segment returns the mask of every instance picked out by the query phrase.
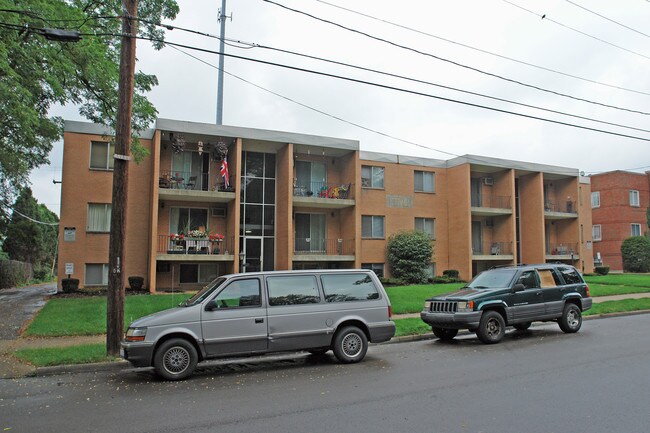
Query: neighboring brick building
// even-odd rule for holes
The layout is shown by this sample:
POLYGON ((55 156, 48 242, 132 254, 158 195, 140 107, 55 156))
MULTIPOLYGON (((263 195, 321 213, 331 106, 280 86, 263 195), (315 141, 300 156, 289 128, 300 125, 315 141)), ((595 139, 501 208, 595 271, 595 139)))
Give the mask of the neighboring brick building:
MULTIPOLYGON (((322 268, 369 268, 390 277, 385 251, 389 235, 415 228, 429 233, 435 243, 430 272, 439 276, 444 269, 457 269, 464 280, 494 265, 556 261, 570 262, 585 272, 592 272, 590 192, 589 179, 580 177, 575 169, 468 155, 446 161, 360 151, 358 141, 273 131, 158 119, 155 128, 142 134, 141 142, 151 153, 140 165, 130 164, 124 277, 142 275, 149 290, 193 290, 218 275, 240 271, 322 268), (224 186, 222 153, 226 152, 231 185, 224 186)), ((106 128, 89 123, 65 122, 61 231, 58 275, 63 278, 69 268, 82 285, 105 285, 108 278, 108 254, 113 150, 108 143, 106 128)))
POLYGON ((594 257, 595 263, 610 267, 611 271, 622 271, 621 244, 627 237, 645 235, 648 229, 646 213, 650 203, 650 171, 644 174, 622 171, 613 171, 591 176, 591 201, 593 225, 594 257))

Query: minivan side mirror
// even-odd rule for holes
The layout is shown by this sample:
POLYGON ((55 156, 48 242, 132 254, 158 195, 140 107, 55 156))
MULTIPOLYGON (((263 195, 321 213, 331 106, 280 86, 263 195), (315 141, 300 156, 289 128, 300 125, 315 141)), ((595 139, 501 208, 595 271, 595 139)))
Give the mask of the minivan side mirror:
POLYGON ((516 293, 517 292, 525 290, 525 288, 524 284, 520 283, 518 283, 514 285, 512 291, 516 293))
POLYGON ((213 311, 217 309, 218 309, 217 303, 218 302, 214 299, 208 302, 205 307, 205 311, 213 311))

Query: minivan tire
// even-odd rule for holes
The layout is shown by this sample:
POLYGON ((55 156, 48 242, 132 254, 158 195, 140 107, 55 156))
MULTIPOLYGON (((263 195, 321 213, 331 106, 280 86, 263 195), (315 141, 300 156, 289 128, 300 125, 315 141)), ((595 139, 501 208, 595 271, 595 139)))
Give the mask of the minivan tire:
POLYGON ((505 333, 505 322, 502 315, 495 311, 491 310, 483 312, 480 321, 479 327, 477 330, 477 336, 484 344, 494 344, 499 342, 503 337, 505 333))
POLYGON ((567 303, 564 308, 561 316, 558 322, 560 327, 563 332, 568 333, 574 333, 578 331, 581 327, 582 321, 582 317, 580 308, 575 304, 571 303, 567 303))
POLYGON ((343 363, 355 363, 360 361, 364 358, 368 348, 368 342, 367 337, 363 331, 354 326, 347 326, 339 331, 335 336, 333 346, 333 351, 337 359, 343 363))
POLYGON ((181 380, 190 376, 196 367, 198 360, 198 355, 195 347, 189 341, 179 338, 176 338, 165 341, 156 351, 154 357, 154 369, 159 376, 166 380, 181 380))

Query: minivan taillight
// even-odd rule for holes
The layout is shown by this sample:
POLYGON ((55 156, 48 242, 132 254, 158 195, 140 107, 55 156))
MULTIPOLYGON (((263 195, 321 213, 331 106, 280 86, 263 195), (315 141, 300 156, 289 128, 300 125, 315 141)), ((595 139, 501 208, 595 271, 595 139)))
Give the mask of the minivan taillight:
POLYGON ((388 313, 389 319, 392 318, 392 308, 389 304, 388 309, 388 313))

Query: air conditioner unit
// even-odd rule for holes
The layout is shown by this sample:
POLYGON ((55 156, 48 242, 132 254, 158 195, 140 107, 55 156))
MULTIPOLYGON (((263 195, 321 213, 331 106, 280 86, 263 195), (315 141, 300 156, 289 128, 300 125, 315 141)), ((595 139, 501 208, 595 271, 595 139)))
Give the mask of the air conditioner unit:
POLYGON ((226 208, 224 207, 214 207, 212 208, 211 209, 211 216, 214 217, 226 217, 226 208))
POLYGON ((494 179, 491 177, 486 177, 482 179, 485 186, 486 185, 490 186, 494 185, 494 179))

